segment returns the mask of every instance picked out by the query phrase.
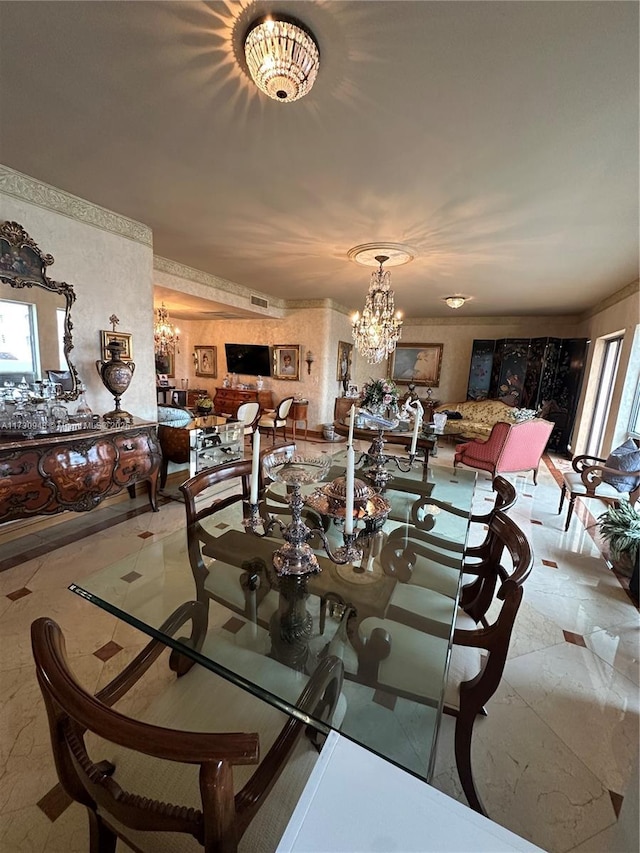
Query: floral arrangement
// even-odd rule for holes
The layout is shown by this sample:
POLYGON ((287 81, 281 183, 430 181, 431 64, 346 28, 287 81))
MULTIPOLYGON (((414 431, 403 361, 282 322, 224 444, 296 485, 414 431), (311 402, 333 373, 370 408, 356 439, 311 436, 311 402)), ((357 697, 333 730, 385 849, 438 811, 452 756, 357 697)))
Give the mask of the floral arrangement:
POLYGON ((398 404, 399 392, 394 382, 390 380, 378 379, 371 379, 364 384, 361 402, 362 407, 367 408, 374 406, 378 406, 396 408, 398 404))

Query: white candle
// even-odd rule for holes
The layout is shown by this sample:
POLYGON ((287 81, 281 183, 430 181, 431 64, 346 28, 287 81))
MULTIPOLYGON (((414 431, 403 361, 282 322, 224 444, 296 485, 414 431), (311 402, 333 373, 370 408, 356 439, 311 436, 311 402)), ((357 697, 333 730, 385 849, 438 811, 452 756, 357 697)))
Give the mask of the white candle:
POLYGON ((411 445, 410 448, 410 455, 415 455, 416 453, 418 435, 422 419, 420 411, 416 408, 415 410, 414 427, 411 445))
POLYGON ((260 461, 260 434, 258 429, 256 429, 253 436, 253 446, 252 467, 251 476, 250 499, 251 504, 257 504, 258 500, 259 469, 260 461))
POLYGON ((355 404, 352 404, 350 411, 350 421, 348 439, 348 447, 351 447, 353 444, 353 436, 355 417, 355 404))
POLYGON ((345 516, 344 530, 345 534, 353 534, 354 491, 354 479, 355 453, 353 448, 350 444, 347 451, 346 484, 346 493, 345 516))

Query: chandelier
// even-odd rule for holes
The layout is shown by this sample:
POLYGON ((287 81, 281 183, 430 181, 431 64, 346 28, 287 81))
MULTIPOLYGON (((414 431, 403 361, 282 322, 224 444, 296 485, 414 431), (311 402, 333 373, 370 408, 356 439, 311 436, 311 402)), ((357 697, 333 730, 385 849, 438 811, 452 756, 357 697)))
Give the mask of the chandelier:
POLYGON ((252 24, 245 38, 244 48, 247 65, 251 76, 258 88, 273 99, 284 102, 296 101, 310 91, 317 76, 319 65, 319 51, 315 38, 296 21, 281 15, 277 20, 268 17, 259 19, 252 24))
POLYGON ((169 355, 173 355, 179 340, 179 329, 175 328, 169 320, 168 312, 163 303, 160 308, 156 309, 155 313, 154 336, 154 346, 155 354, 164 356, 169 355))
POLYGON ((353 319, 353 337, 358 351, 372 364, 378 363, 388 356, 395 348, 401 334, 402 319, 399 312, 394 314, 394 295, 390 285, 390 271, 383 271, 383 263, 389 259, 384 255, 376 255, 375 259, 380 265, 378 270, 372 273, 364 308, 361 317, 358 312, 353 319))

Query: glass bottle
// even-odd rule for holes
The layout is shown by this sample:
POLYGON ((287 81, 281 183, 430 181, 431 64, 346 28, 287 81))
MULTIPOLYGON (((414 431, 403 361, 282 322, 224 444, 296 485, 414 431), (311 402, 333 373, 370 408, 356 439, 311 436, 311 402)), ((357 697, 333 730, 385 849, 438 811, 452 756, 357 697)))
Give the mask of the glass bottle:
POLYGON ((83 385, 79 384, 79 394, 78 403, 75 412, 75 420, 80 423, 81 423, 83 428, 91 428, 93 421, 93 413, 86 399, 86 391, 83 385))

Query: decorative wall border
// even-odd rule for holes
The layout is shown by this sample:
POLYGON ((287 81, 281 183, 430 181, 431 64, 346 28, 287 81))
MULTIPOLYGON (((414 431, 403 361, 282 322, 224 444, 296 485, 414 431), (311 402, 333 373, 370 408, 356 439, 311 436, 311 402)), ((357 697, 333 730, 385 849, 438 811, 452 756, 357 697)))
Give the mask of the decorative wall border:
POLYGON ((586 320, 596 315, 640 291, 640 280, 637 279, 605 298, 595 305, 585 311, 580 317, 581 320, 586 320))
POLYGON ((86 223, 150 247, 153 241, 151 228, 143 224, 123 216, 64 191, 13 170, 8 167, 0 165, 0 192, 54 211, 81 222, 86 223))

